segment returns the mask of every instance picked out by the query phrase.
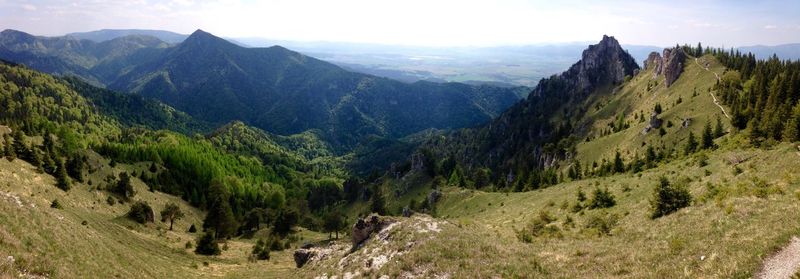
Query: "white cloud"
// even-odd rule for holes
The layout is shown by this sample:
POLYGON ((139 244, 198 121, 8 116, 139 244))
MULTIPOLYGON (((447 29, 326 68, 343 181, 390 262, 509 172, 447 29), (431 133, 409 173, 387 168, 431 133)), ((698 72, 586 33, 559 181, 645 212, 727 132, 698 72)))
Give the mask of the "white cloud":
POLYGON ((37 9, 38 8, 34 5, 28 4, 24 4, 20 6, 22 7, 21 8, 28 11, 36 11, 37 9))
POLYGON ((779 28, 775 25, 766 25, 762 28, 767 29, 776 29, 779 28))

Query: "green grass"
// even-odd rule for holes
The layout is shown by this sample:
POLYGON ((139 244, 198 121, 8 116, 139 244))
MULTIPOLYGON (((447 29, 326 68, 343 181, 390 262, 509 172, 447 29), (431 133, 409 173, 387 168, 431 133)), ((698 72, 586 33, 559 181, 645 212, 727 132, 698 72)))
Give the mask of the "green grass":
MULTIPOLYGON (((20 160, 9 162, 5 159, 0 159, 0 215, 0 255, 4 259, 9 255, 16 259, 13 268, 0 267, 0 275, 17 276, 17 272, 25 271, 30 274, 39 274, 57 278, 164 278, 253 277, 259 270, 259 277, 284 278, 291 275, 294 269, 291 249, 280 252, 272 252, 272 260, 253 263, 246 261, 256 239, 232 239, 227 242, 229 249, 220 256, 210 257, 195 255, 192 249, 185 249, 186 241, 194 242, 199 233, 191 234, 186 231, 191 224, 201 227, 204 213, 192 207, 177 197, 160 193, 149 192, 144 184, 138 179, 132 179, 137 193, 134 199, 147 201, 156 213, 156 224, 141 225, 124 218, 130 204, 117 203, 111 207, 106 201, 110 193, 103 191, 91 190, 92 186, 75 183, 69 192, 64 192, 53 186, 55 182, 51 176, 37 173, 31 165, 20 160), (160 222, 159 210, 169 201, 177 203, 187 216, 176 222, 174 231, 168 231, 168 224, 160 222), (64 209, 49 208, 53 199, 58 199, 64 209), (14 197, 18 197, 23 206, 18 206, 14 197)), ((89 176, 95 187, 106 174, 147 167, 118 164, 116 169, 105 168, 89 176)), ((302 231, 298 234, 302 241, 318 241, 328 236, 312 232, 302 231)), ((94 156, 90 156, 90 161, 99 160, 94 156)))

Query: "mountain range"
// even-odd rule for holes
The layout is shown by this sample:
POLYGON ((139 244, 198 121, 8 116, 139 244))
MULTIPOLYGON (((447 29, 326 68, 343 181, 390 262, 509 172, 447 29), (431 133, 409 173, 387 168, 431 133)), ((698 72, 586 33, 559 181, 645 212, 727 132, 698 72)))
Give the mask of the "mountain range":
POLYGON ((196 31, 179 44, 171 46, 149 35, 130 35, 101 42, 65 37, 39 37, 12 30, 5 30, 0 35, 0 58, 21 63, 48 73, 78 76, 96 85, 158 99, 190 114, 200 120, 221 124, 234 120, 240 120, 273 133, 288 135, 313 129, 320 130, 333 145, 349 149, 371 136, 398 138, 430 128, 446 129, 468 127, 487 122, 525 95, 526 88, 427 82, 406 83, 345 70, 335 65, 277 46, 266 48, 245 48, 200 30, 196 31))

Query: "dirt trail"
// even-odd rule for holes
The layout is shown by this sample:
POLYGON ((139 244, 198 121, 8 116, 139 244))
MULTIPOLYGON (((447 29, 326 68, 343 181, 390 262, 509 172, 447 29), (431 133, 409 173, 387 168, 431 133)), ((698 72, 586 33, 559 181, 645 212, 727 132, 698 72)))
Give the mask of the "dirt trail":
POLYGON ((800 238, 793 237, 789 244, 777 253, 772 255, 765 260, 759 272, 755 276, 754 278, 761 279, 789 279, 800 271, 800 238))
MULTIPOLYGON (((726 118, 730 119, 730 117, 725 110, 723 106, 721 106, 713 93, 714 92, 709 92, 713 99, 714 104, 718 106, 721 110, 726 118)), ((699 59, 695 58, 695 63, 699 66, 707 71, 712 72, 715 76, 718 82, 720 79, 719 75, 715 72, 710 71, 710 69, 699 64, 698 60, 699 59)))

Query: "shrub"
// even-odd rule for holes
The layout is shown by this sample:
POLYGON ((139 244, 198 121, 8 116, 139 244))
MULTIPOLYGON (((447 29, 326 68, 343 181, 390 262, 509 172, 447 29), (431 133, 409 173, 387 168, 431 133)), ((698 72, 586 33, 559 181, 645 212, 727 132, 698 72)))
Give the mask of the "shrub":
POLYGON ((107 200, 106 200, 108 204, 108 205, 112 206, 116 204, 116 201, 112 196, 108 196, 107 200))
POLYGON ((650 203, 651 203, 652 211, 651 218, 654 219, 670 214, 682 208, 689 206, 693 200, 691 195, 684 185, 671 185, 669 181, 666 177, 661 177, 659 183, 654 191, 653 198, 650 203))
POLYGON ((557 219, 550 215, 550 213, 546 210, 542 210, 537 217, 533 219, 521 230, 517 232, 517 236, 521 241, 529 243, 533 241, 533 238, 543 236, 558 237, 562 237, 561 231, 559 227, 555 225, 550 225, 557 220, 557 219))
POLYGON ((57 209, 61 209, 63 208, 59 201, 57 200, 59 199, 54 199, 51 204, 50 207, 53 208, 57 209))
POLYGON ((615 214, 610 214, 603 211, 589 216, 584 227, 591 230, 596 230, 598 235, 610 235, 612 229, 618 224, 619 216, 615 214))
POLYGON ((127 215, 127 217, 139 223, 143 224, 149 222, 154 222, 154 213, 151 207, 146 202, 138 201, 131 205, 131 208, 127 215))
POLYGON ((193 233, 197 232, 196 226, 193 223, 188 230, 189 233, 193 233))
POLYGON ((213 234, 209 233, 205 233, 198 239, 197 244, 195 251, 196 254, 205 255, 221 255, 221 250, 213 234))
POLYGON ((185 245, 185 249, 189 249, 193 248, 193 245, 191 241, 190 240, 186 242, 185 245))
POLYGON ((593 197, 589 204, 590 209, 606 208, 613 207, 616 203, 613 194, 611 194, 609 190, 605 189, 595 188, 593 193, 593 197))
POLYGON ((263 239, 259 239, 256 244, 255 244, 251 253, 252 257, 256 259, 257 260, 269 260, 270 258, 270 251, 269 247, 267 247, 266 243, 263 239))

